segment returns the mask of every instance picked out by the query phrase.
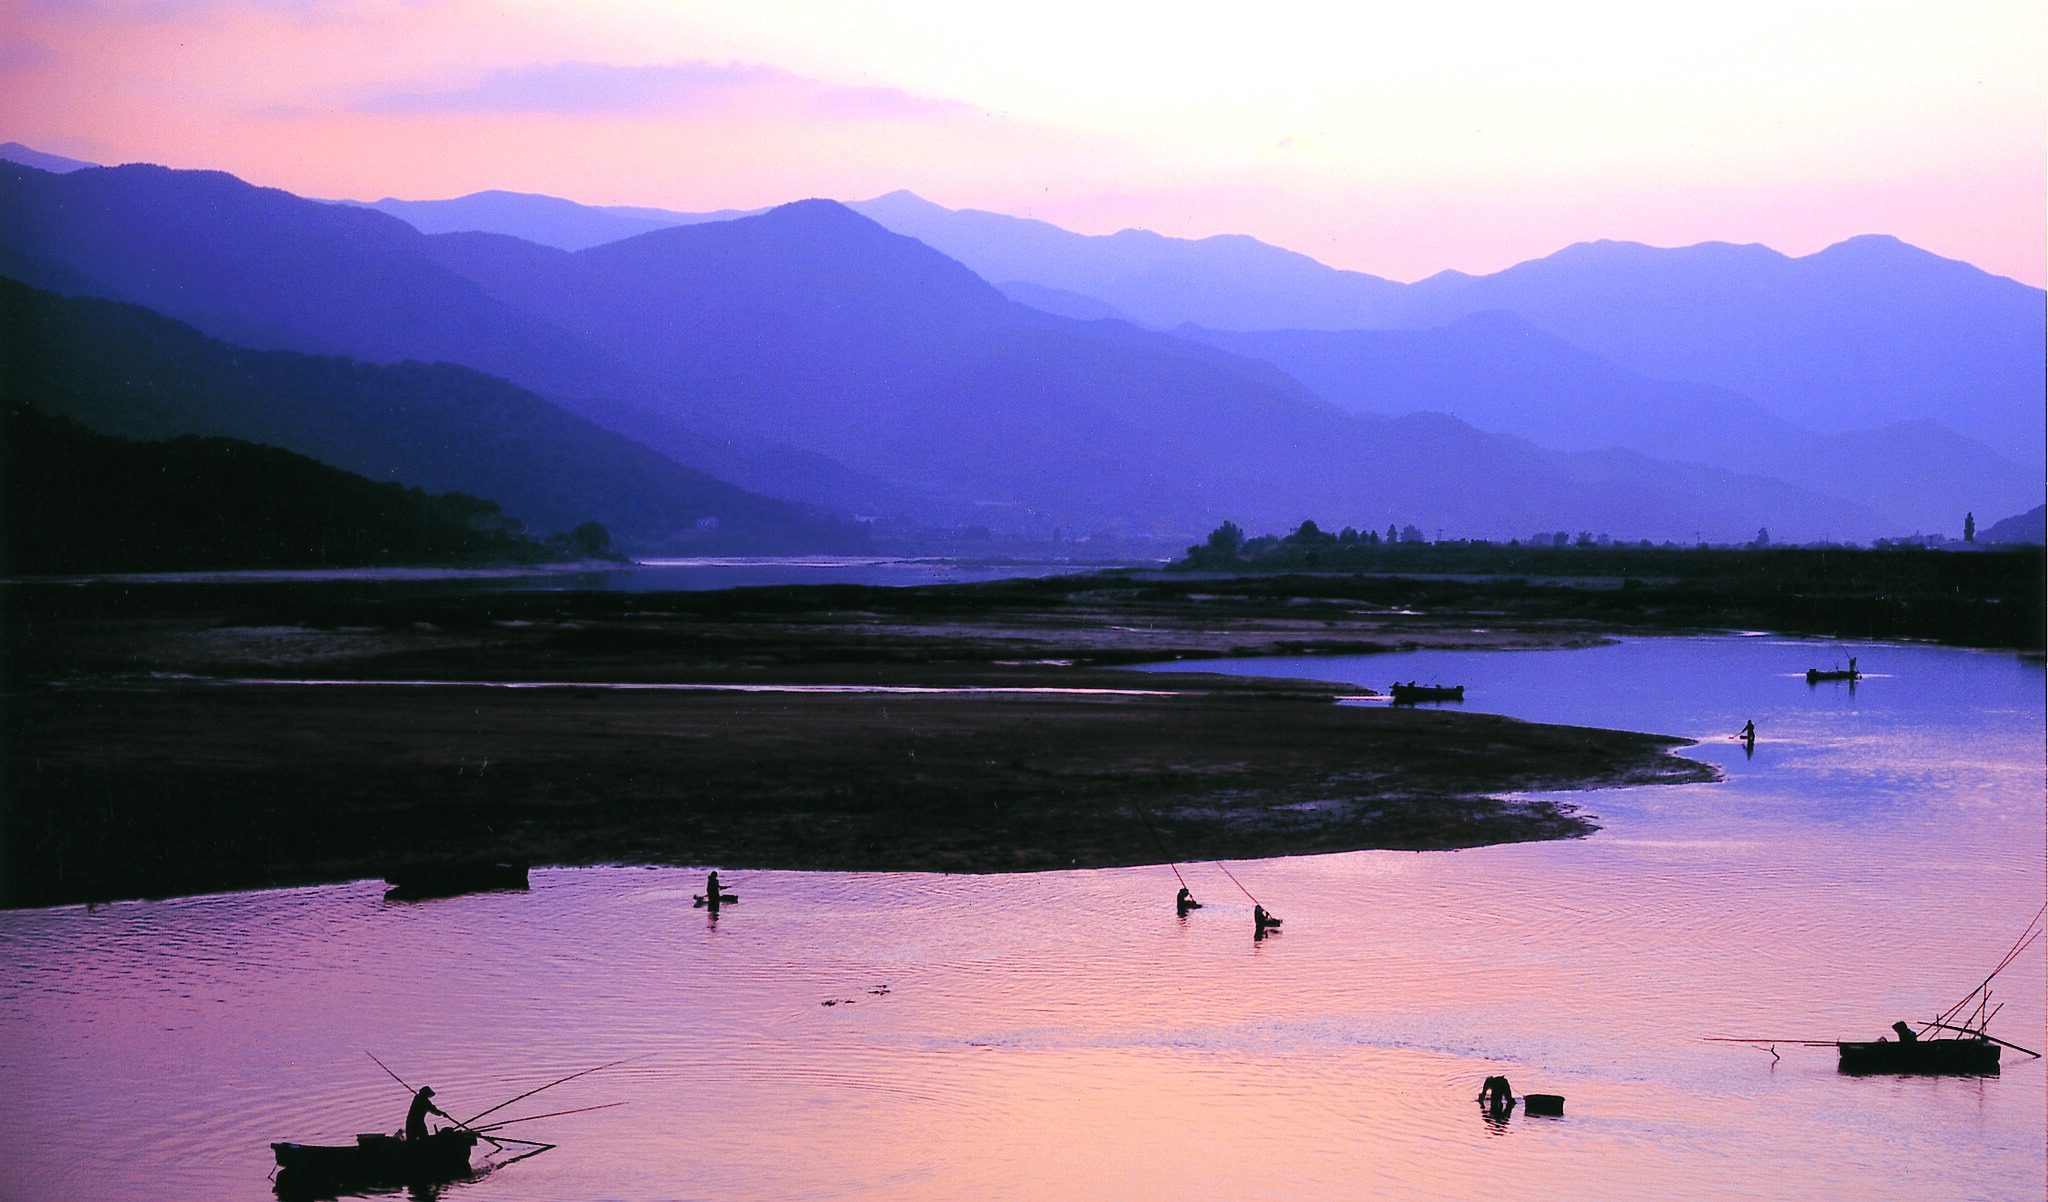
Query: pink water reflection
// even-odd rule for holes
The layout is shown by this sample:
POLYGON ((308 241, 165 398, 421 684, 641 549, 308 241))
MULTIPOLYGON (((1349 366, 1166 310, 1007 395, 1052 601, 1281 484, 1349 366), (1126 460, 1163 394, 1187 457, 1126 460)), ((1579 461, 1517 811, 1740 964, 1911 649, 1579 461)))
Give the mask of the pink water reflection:
MULTIPOLYGON (((1288 920, 1283 936, 1253 944, 1249 900, 1215 865, 1182 866, 1206 908, 1179 920, 1165 868, 993 877, 725 872, 742 900, 713 920, 689 904, 701 874, 633 869, 535 872, 533 892, 387 905, 375 885, 0 915, 0 1177, 7 1199, 267 1198, 270 1139, 339 1140, 401 1120, 406 1096, 363 1055, 368 1048, 463 1115, 579 1067, 628 1056, 631 1063, 541 1095, 536 1111, 626 1100, 625 1107, 531 1125, 561 1148, 445 1194, 450 1199, 1098 1198, 1539 1197, 2038 1199, 2044 1191, 2042 1063, 2011 1056, 1998 1079, 1841 1078, 1825 1049, 1762 1051, 1703 1042, 1701 1035, 1866 1036, 1947 1006, 1994 964, 2043 895, 2044 791, 2038 669, 1920 649, 1979 697, 1975 713, 1878 720, 1866 707, 1778 716, 1768 746, 1725 784, 1590 795, 1608 828, 1589 841, 1426 854, 1371 853, 1230 864, 1239 881, 1288 920), (1471 1098, 1489 1073, 1568 1098, 1566 1117, 1485 1123, 1471 1098)), ((2000 1030, 2023 1043, 2043 1029, 2047 965, 2038 946, 2003 979, 2000 1030)))

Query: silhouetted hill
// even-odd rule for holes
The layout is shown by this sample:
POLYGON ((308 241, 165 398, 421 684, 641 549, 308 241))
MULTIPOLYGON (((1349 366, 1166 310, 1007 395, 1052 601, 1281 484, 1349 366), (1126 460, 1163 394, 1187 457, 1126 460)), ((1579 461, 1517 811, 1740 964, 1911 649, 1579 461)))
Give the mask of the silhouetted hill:
POLYGON ((1230 332, 1183 326, 1175 334, 1275 364, 1325 398, 1354 411, 1393 415, 1426 411, 1450 413, 1484 430, 1513 434, 1547 447, 1576 452, 1621 448, 1657 458, 1702 463, 1741 473, 1779 477, 1874 509, 1897 529, 1938 529, 1957 525, 1964 510, 2008 511, 2040 495, 2038 476, 1931 421, 1827 437, 1779 418, 1768 408, 1730 389, 1647 378, 1507 314, 1493 310, 1463 317, 1446 326, 1422 330, 1230 332))
POLYGON ((550 196, 493 190, 445 200, 417 201, 386 198, 373 202, 345 201, 339 203, 378 210, 407 222, 422 233, 493 232, 560 249, 579 250, 667 227, 748 216, 760 211, 725 210, 692 214, 658 209, 588 206, 550 196))
POLYGON ((1993 544, 2027 544, 2040 545, 2048 542, 2048 505, 2038 506, 2025 513, 1999 520, 1978 534, 1978 541, 1993 544))
MULTIPOLYGON (((1027 303, 1071 317, 1121 316, 1162 330, 1190 323, 1218 330, 1427 329, 1484 311, 1506 311, 1645 377, 1729 389, 1762 404, 1778 419, 1829 435, 1923 419, 1941 422, 2030 472, 2041 454, 2041 408, 2048 348, 2043 292, 1880 236, 1852 238, 1813 255, 1792 259, 1764 247, 1709 243, 1671 250, 1621 242, 1588 242, 1486 277, 1446 271, 1410 286, 1332 267, 1240 235, 1186 241, 1132 229, 1110 236, 1078 235, 1044 222, 934 205, 906 191, 851 205, 886 227, 934 246, 1027 303)), ((721 216, 656 212, 662 220, 721 216)))
MULTIPOLYGON (((82 171, 64 177, 0 164, 0 272, 51 291, 142 303, 237 345, 337 354, 374 363, 447 361, 503 377, 611 430, 639 439, 660 434, 663 453, 722 480, 737 472, 757 486, 816 485, 783 494, 846 510, 871 510, 891 495, 889 488, 765 439, 695 422, 673 410, 654 420, 645 406, 663 401, 646 382, 630 378, 609 357, 522 311, 511 308, 435 262, 429 239, 402 221, 368 210, 305 200, 274 189, 259 189, 222 173, 169 171, 149 165, 82 171)), ((538 254, 559 253, 505 238, 538 254)))
POLYGON ((521 536, 494 502, 457 494, 434 495, 395 483, 378 483, 284 450, 229 438, 184 436, 165 442, 137 442, 93 433, 76 424, 13 401, 4 402, 4 437, 0 437, 0 514, 5 518, 0 548, 0 574, 36 574, 542 561, 551 557, 547 544, 521 536))
MULTIPOLYGON (((146 306, 241 346, 346 355, 373 362, 456 361, 542 391, 580 396, 625 394, 631 387, 603 357, 526 315, 494 302, 471 282, 438 267, 425 252, 425 237, 401 221, 369 210, 310 202, 281 191, 253 187, 225 173, 177 171, 146 165, 85 169, 61 176, 0 163, 0 245, 56 263, 94 284, 93 293, 146 306)), ((78 279, 21 276, 25 283, 59 292, 75 289, 78 279)))
POLYGON ((10 141, 0 145, 0 161, 13 162, 55 174, 61 174, 98 165, 93 163, 39 151, 17 142, 10 141))
POLYGON ((2036 468, 2042 458, 2044 387, 2048 387, 2048 296, 2041 291, 1923 251, 1889 237, 1853 238, 1812 255, 1793 259, 1765 247, 1710 243, 1670 250, 1619 242, 1584 243, 1486 277, 1441 277, 1415 284, 1403 325, 1434 325, 1481 310, 1507 310, 1570 342, 1647 376, 1725 386, 1760 402, 1783 419, 1830 435, 1911 420, 1937 420, 2023 467, 2036 468))
POLYGON ((1363 273, 1335 270, 1306 256, 1236 234, 1188 241, 1134 229, 1111 235, 1079 235, 1044 222, 975 210, 948 210, 902 190, 849 206, 892 230, 916 238, 954 258, 989 280, 1019 281, 1093 297, 1140 323, 1163 329, 1186 323, 1229 329, 1312 328, 1337 329, 1382 326, 1404 292, 1401 284, 1363 273))
POLYGON ((1181 531, 1235 511, 1284 522, 1307 512, 1351 512, 1372 523, 1425 512, 1458 529, 1519 530, 1537 510, 1605 526, 1740 530, 1766 491, 1798 519, 1871 526, 1871 513, 1789 489, 1702 470, 1676 491, 1649 472, 1562 457, 1453 422, 1377 422, 1348 417, 1269 365, 1114 321, 1075 322, 1014 303, 960 264, 833 203, 810 200, 733 222, 668 229, 572 254, 475 237, 437 241, 445 263, 512 303, 614 354, 619 362, 723 423, 828 454, 870 475, 933 489, 979 507, 993 524, 1181 531))
MULTIPOLYGON (((1623 460, 1579 460, 1451 422, 1375 422, 1344 414, 1271 366, 1116 321, 1076 322, 1014 303, 959 263, 828 201, 796 203, 757 217, 665 229, 572 253, 489 234, 424 235, 385 215, 252 188, 225 175, 124 167, 60 175, 0 168, 0 247, 89 279, 98 292, 151 298, 212 332, 259 329, 275 343, 373 358, 436 357, 504 376, 594 420, 726 474, 744 460, 777 495, 808 497, 862 487, 899 509, 856 509, 922 520, 970 518, 1005 533, 1199 534, 1226 516, 1283 526, 1310 512, 1379 527, 1392 520, 1502 537, 1538 526, 1608 530, 1618 535, 1746 537, 1766 523, 1785 536, 1886 532, 1870 512, 1790 487, 1708 470, 1660 473, 1623 460)), ((505 489, 461 488, 499 497, 516 513, 523 502, 505 489)), ((598 517, 619 531, 647 525, 598 517)))
POLYGON ((0 326, 7 330, 7 355, 0 363, 0 392, 107 434, 152 440, 190 434, 227 436, 289 449, 370 478, 488 497, 535 530, 561 532, 595 519, 626 544, 646 548, 716 547, 815 550, 854 545, 853 532, 781 502, 760 498, 693 471, 500 380, 449 364, 372 365, 340 358, 235 348, 140 307, 82 298, 60 298, 0 279, 0 326))

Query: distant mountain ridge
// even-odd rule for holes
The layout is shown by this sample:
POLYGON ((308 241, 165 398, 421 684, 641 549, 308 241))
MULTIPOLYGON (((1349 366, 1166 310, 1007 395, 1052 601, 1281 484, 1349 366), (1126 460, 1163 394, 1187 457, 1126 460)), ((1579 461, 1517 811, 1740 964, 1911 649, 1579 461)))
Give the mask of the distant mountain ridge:
POLYGON ((340 358, 234 347, 144 308, 94 299, 57 297, 0 277, 0 323, 8 332, 8 355, 0 361, 0 397, 26 403, 103 434, 153 441, 185 435, 225 436, 288 449, 365 477, 488 498, 537 533, 566 532, 586 521, 597 520, 625 544, 645 549, 716 548, 807 550, 861 545, 857 531, 704 476, 496 378, 448 364, 373 365, 340 358))
MULTIPOLYGON (((1738 391, 1794 425, 1832 436, 1919 420, 1936 420, 2029 472, 2043 456, 2042 396, 2048 384, 2048 293, 1877 235, 1860 236, 1797 259, 1762 246, 1713 243, 1670 249, 1613 241, 1585 242, 1488 276, 1447 271, 1409 285, 1344 270, 1238 235, 1187 241, 1133 229, 1112 235, 1079 235, 1039 221, 973 210, 949 210, 902 191, 848 206, 955 258, 1021 301, 1068 317, 1119 317, 1165 330, 1189 324, 1221 331, 1428 329, 1482 312, 1504 311, 1644 377, 1738 391)), ((642 210, 653 218, 679 223, 719 216, 642 210)))
POLYGON ((1875 512, 1789 483, 1617 453, 1562 454, 1442 418, 1372 419, 1346 414, 1270 364, 1113 320, 1074 321, 1017 304, 960 263, 830 201, 800 202, 751 218, 667 228, 572 253, 491 234, 427 235, 380 213, 304 200, 219 175, 130 166, 57 175, 0 167, 0 260, 33 266, 61 287, 156 306, 214 336, 379 361, 444 359, 496 375, 716 476, 750 457, 752 488, 802 500, 871 482, 889 514, 1050 534, 1056 529, 1187 537, 1229 517, 1256 528, 1289 527, 1308 516, 1331 525, 1411 523, 1464 535, 1507 537, 1537 528, 1606 530, 1623 537, 1748 538, 1764 524, 1782 537, 1887 533, 1875 512))
POLYGON ((565 250, 580 250, 667 227, 757 215, 761 210, 725 210, 696 214, 620 206, 587 206, 545 195, 489 190, 447 200, 415 201, 386 198, 374 202, 342 201, 335 203, 378 210, 405 221, 424 233, 494 232, 565 250))
POLYGON ((2041 493, 2042 479, 1984 446, 1927 420, 1899 422, 1877 429, 1828 436, 1785 420, 1770 408, 1730 389, 1650 378, 1628 370, 1504 311, 1481 311, 1436 328, 1418 330, 1230 332, 1183 326, 1175 334, 1275 364, 1325 398, 1353 411, 1391 416, 1421 411, 1449 412, 1484 430, 1503 432, 1563 451, 1629 450, 1657 458, 1680 458, 1743 473, 1800 481, 1823 492, 1871 504, 1901 532, 1955 528, 1967 508, 2002 513, 2023 507, 2041 493))

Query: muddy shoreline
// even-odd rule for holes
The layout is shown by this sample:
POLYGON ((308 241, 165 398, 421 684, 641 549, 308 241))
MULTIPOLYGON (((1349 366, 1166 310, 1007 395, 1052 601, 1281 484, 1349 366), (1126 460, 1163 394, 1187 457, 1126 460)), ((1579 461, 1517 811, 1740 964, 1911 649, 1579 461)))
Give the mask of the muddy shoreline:
POLYGON ((1672 754, 1684 741, 1656 735, 1547 726, 1474 713, 1335 705, 1344 688, 1300 682, 1128 672, 1118 665, 1171 658, 1440 646, 1549 648, 1602 641, 1590 625, 1556 620, 1473 622, 1350 602, 1201 594, 1161 598, 1109 584, 1039 584, 1023 589, 771 589, 729 594, 512 593, 432 598, 284 588, 10 596, 7 629, 5 839, 0 851, 0 904, 17 907, 362 879, 423 856, 520 857, 541 866, 616 863, 843 870, 1023 871, 1380 848, 1427 849, 1582 836, 1598 828, 1573 807, 1502 800, 1505 793, 1714 778, 1713 768, 1672 754), (1013 690, 965 693, 698 692, 601 688, 626 683, 877 686, 1013 690), (466 681, 429 687, 228 683, 247 680, 466 681), (548 689, 479 688, 491 681, 551 682, 548 689))

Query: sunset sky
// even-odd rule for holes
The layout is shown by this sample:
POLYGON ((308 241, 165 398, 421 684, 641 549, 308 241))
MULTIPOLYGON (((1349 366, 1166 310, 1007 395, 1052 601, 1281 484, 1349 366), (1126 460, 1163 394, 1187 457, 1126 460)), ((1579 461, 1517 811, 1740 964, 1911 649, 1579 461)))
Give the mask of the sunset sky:
POLYGON ((1137 226, 1184 237, 1244 232, 1340 266, 1408 280, 1445 268, 1487 272, 1594 237, 1679 245, 1717 238, 1805 254, 1857 233, 1885 233, 2039 286, 2048 274, 2048 3, 1853 2, 1300 4, 906 3, 451 0, 0 0, 0 138, 83 159, 217 169, 309 196, 428 199, 498 188, 686 210, 756 207, 809 196, 861 199, 904 187, 940 204, 1039 217, 1090 234, 1137 226))

